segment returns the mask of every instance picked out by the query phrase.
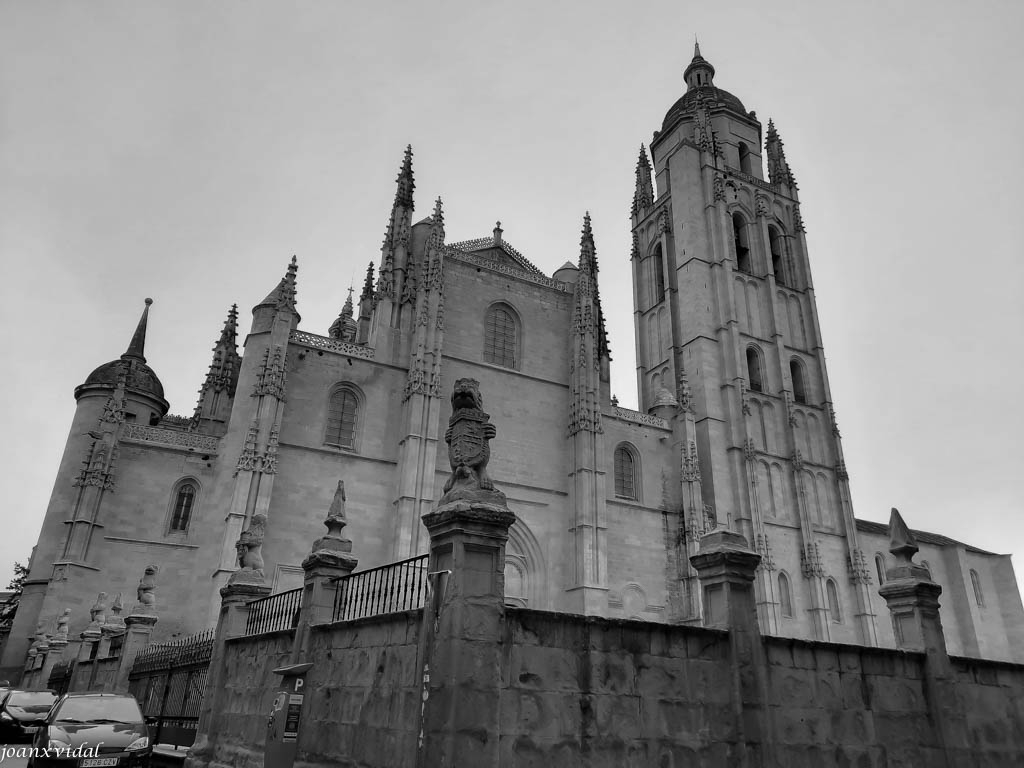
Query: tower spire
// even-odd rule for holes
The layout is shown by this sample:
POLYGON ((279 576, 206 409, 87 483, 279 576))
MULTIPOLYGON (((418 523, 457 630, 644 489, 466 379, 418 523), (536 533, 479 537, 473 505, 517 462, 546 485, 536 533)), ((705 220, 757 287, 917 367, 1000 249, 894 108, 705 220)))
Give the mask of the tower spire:
POLYGON ((765 145, 769 179, 772 184, 785 184, 795 189, 796 185, 795 178, 786 159, 784 151, 784 145, 771 119, 769 119, 767 128, 765 145))
POLYGON ((328 333, 329 337, 348 342, 355 342, 357 333, 357 324, 353 317, 354 312, 353 305, 353 295, 354 289, 350 286, 348 290, 348 296, 338 317, 331 326, 328 333))
POLYGON ((145 306, 133 336, 126 351, 121 357, 122 359, 135 358, 145 364, 146 360, 144 355, 144 351, 147 328, 149 308, 154 301, 150 298, 145 298, 145 306))
POLYGON ((296 311, 297 269, 297 258, 293 255, 285 274, 277 285, 257 307, 272 306, 280 310, 296 311))
POLYGON ((690 63, 684 71, 683 77, 687 85, 688 91, 700 87, 713 86, 713 79, 715 72, 714 67, 701 55, 699 45, 695 36, 694 55, 690 63))
POLYGON ((234 303, 230 308, 219 338, 215 344, 211 364, 206 377, 199 391, 199 397, 192 421, 192 429, 219 434, 224 432, 231 409, 231 404, 237 388, 241 359, 237 351, 238 307, 234 303))
POLYGON ((648 208, 652 206, 654 197, 651 176, 651 167, 645 146, 641 144, 636 170, 636 182, 632 210, 633 218, 644 216, 648 208))

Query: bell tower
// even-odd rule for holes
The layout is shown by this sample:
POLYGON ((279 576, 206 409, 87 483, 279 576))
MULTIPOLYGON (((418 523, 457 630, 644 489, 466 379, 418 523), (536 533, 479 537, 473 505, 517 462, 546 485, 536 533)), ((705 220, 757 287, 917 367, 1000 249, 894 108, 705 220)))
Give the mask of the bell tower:
POLYGON ((709 520, 742 533, 763 556, 756 583, 759 620, 767 633, 876 645, 877 636, 869 598, 871 575, 858 543, 841 443, 830 393, 796 183, 774 125, 770 121, 765 135, 755 113, 746 109, 738 97, 716 85, 715 69, 695 45, 694 57, 682 75, 686 90, 668 111, 648 150, 641 146, 632 208, 634 308, 640 410, 653 409, 659 392, 685 383, 695 431, 702 501, 709 520), (766 158, 769 177, 762 170, 766 158))

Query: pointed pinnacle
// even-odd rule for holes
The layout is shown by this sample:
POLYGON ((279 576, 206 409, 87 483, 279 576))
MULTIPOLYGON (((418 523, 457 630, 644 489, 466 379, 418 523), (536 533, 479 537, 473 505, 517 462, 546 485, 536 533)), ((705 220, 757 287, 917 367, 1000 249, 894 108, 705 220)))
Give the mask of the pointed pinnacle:
POLYGON ((402 164, 399 175, 396 180, 398 187, 396 191, 395 206, 401 206, 412 209, 413 205, 413 194, 415 186, 412 168, 412 149, 410 144, 406 148, 402 164))
POLYGON ((345 302, 341 313, 341 317, 352 317, 353 313, 353 295, 354 289, 350 286, 348 290, 348 296, 345 302))
POLYGON ((889 551, 893 554, 904 564, 911 564, 913 555, 920 551, 916 540, 897 509, 892 507, 889 525, 890 539, 889 551))
POLYGON ((442 200, 440 196, 436 199, 435 206, 433 216, 435 222, 443 225, 443 217, 442 200))
POLYGON ((639 153, 638 168, 645 168, 650 169, 650 164, 645 145, 641 142, 639 153))
POLYGON ((701 55, 699 47, 699 42, 695 33, 694 54, 694 58, 701 58, 701 55))
POLYGON ((234 303, 229 310, 226 320, 225 320, 221 335, 218 343, 223 344, 230 344, 234 345, 237 333, 238 305, 234 303))
POLYGON ((145 364, 146 360, 144 355, 144 351, 148 320, 149 308, 154 301, 150 298, 145 298, 145 307, 126 352, 122 355, 122 359, 129 357, 137 358, 145 364))

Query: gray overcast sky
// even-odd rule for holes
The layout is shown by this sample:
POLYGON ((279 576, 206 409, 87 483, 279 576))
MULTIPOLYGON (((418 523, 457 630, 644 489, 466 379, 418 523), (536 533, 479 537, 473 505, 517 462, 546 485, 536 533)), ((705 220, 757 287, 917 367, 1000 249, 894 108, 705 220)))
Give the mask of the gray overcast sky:
POLYGON ((0 386, 2 406, 0 579, 34 545, 74 411, 73 390, 94 367, 123 353, 147 295, 154 298, 146 356, 164 383, 173 413, 190 414, 226 310, 238 301, 246 329, 250 309, 276 284, 293 252, 299 259, 299 306, 305 330, 325 335, 352 282, 358 291, 368 260, 377 260, 404 146, 413 144, 418 216, 427 216, 437 195, 444 198, 448 241, 486 236, 500 218, 508 240, 547 273, 577 257, 582 213, 592 212, 613 354, 613 388, 625 405, 636 403, 629 267, 629 213, 637 154, 681 92, 696 33, 721 85, 779 128, 800 189, 831 382, 859 517, 884 521, 897 505, 911 526, 940 532, 993 551, 1014 553, 1018 571, 1024 570, 1024 506, 1019 457, 1022 308, 1022 107, 1024 3, 1014 2, 530 2, 59 2, 0 2, 0 254, 4 271, 2 310, 7 362, 0 386))

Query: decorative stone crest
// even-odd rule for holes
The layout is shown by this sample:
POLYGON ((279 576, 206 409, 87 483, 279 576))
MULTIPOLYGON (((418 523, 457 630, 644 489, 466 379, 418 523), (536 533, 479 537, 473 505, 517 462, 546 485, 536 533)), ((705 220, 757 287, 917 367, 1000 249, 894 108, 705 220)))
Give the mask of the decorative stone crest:
POLYGON ((716 174, 713 181, 714 199, 717 202, 723 202, 726 200, 724 178, 720 175, 716 174))
POLYGON ((263 363, 251 396, 256 397, 266 395, 273 396, 281 400, 285 400, 286 383, 285 354, 282 350, 281 345, 276 345, 272 353, 269 349, 264 351, 263 363))
POLYGON ((694 409, 691 389, 688 380, 685 370, 680 370, 677 383, 677 400, 681 411, 685 413, 693 413, 694 409))
POLYGON ((847 557, 847 561, 849 576, 852 583, 872 584, 871 574, 866 557, 860 548, 854 548, 847 557))
POLYGON ((258 419, 254 419, 247 432, 243 447, 236 465, 235 476, 240 471, 256 471, 257 467, 257 461, 256 444, 259 427, 258 419))
POLYGON ((262 585, 265 579, 262 549, 265 533, 266 516, 261 514, 254 514, 247 529, 243 531, 236 544, 237 561, 240 569, 231 575, 228 584, 255 584, 262 585))
POLYGON ((791 457, 791 462, 794 470, 798 472, 803 471, 804 466, 801 449, 795 449, 791 457))
POLYGON ((495 490, 486 470, 490 456, 489 441, 496 436, 496 428, 489 422, 489 415, 482 410, 482 398, 479 387, 479 382, 473 379, 464 378, 456 381, 452 397, 453 412, 444 436, 449 448, 449 457, 452 473, 445 484, 439 506, 461 499, 505 505, 505 496, 499 491, 495 490))
POLYGON ((700 478, 700 469, 696 443, 690 439, 688 449, 683 451, 682 462, 682 477, 684 482, 699 482, 700 478))
POLYGON ((745 460, 748 462, 752 462, 755 460, 757 451, 754 441, 749 437, 745 439, 743 448, 745 460))
POLYGON ((803 575, 807 578, 820 577, 824 577, 824 570, 821 559, 818 544, 815 542, 806 545, 801 553, 801 567, 803 575))
POLYGON ((765 196, 759 194, 756 198, 755 204, 756 206, 756 215, 763 218, 768 216, 770 211, 770 200, 765 196))
POLYGON ((838 478, 843 481, 849 481, 849 474, 844 459, 840 459, 835 466, 835 471, 838 478))
POLYGON ((658 213, 658 233, 667 234, 671 232, 671 224, 667 209, 663 206, 658 213))
POLYGON ((266 474, 276 474, 278 466, 279 427, 276 423, 271 429, 266 449, 264 453, 260 458, 258 464, 260 470, 266 474))
POLYGON ((761 560, 757 568, 764 571, 774 571, 776 568, 773 557, 768 535, 766 534, 757 534, 755 537, 755 549, 761 556, 761 560))
POLYGON ((794 227, 797 231, 806 232, 799 205, 795 205, 793 211, 793 215, 794 227))

